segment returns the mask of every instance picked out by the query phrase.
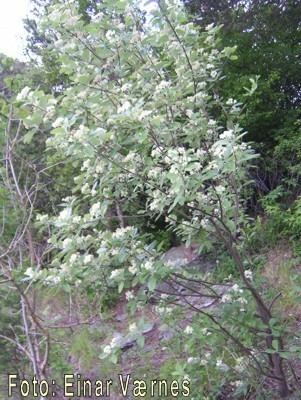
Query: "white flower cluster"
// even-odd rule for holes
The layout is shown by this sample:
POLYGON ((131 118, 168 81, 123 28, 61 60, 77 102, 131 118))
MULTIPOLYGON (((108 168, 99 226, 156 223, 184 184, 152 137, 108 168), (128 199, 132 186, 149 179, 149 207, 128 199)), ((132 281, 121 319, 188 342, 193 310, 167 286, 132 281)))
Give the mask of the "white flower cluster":
POLYGON ((210 360, 212 356, 211 352, 208 351, 204 353, 204 359, 203 357, 200 361, 200 365, 202 366, 204 366, 208 365, 209 361, 210 360))
POLYGON ((31 91, 31 88, 27 86, 25 87, 20 91, 22 92, 19 92, 16 98, 17 101, 22 101, 28 99, 28 97, 31 91))
POLYGON ((172 307, 167 307, 157 306, 156 305, 155 310, 159 315, 170 314, 172 313, 173 309, 172 307))
POLYGON ((68 207, 63 210, 62 210, 57 218, 58 221, 62 223, 68 223, 70 221, 72 214, 72 209, 69 207, 68 207))
POLYGON ((142 267, 141 265, 142 269, 144 269, 148 271, 153 271, 154 267, 153 260, 151 259, 149 260, 147 260, 143 265, 142 263, 142 267))
POLYGON ((227 130, 223 132, 223 133, 219 135, 220 139, 229 139, 229 140, 234 138, 234 132, 231 128, 230 130, 227 130))
POLYGON ((103 351, 104 355, 108 356, 109 355, 117 348, 120 342, 120 339, 118 337, 114 337, 108 345, 104 346, 103 351))
POLYGON ((132 107, 130 102, 129 101, 125 101, 122 105, 118 107, 117 112, 118 113, 124 113, 130 110, 131 108, 132 107))
POLYGON ((227 372, 229 370, 229 366, 222 361, 221 359, 217 359, 216 362, 216 366, 220 371, 227 372))
POLYGON ((228 291, 222 295, 221 302, 224 303, 231 303, 235 302, 239 303, 241 307, 239 311, 244 312, 245 310, 244 305, 248 304, 247 298, 243 297, 244 291, 240 288, 238 284, 234 284, 228 291))
POLYGON ((125 294, 127 302, 128 301, 134 299, 134 295, 132 291, 127 291, 125 294))
POLYGON ((89 130, 87 127, 81 124, 78 128, 79 129, 74 129, 70 132, 68 141, 71 142, 77 142, 84 145, 87 145, 87 141, 89 130))
POLYGON ((245 276, 247 279, 252 280, 253 278, 253 274, 251 270, 245 270, 244 272, 245 276))
POLYGON ((184 333, 188 335, 191 335, 193 332, 193 327, 192 327, 189 325, 188 324, 184 330, 184 333))
POLYGON ((94 203, 91 207, 89 212, 92 218, 96 218, 99 217, 99 216, 101 212, 100 205, 99 201, 98 203, 94 203))
POLYGON ((152 211, 162 211, 164 207, 166 204, 166 195, 159 190, 157 189, 152 192, 152 200, 149 205, 149 209, 152 211))
POLYGON ((122 228, 117 228, 114 233, 113 231, 112 238, 115 239, 121 240, 134 234, 135 232, 135 228, 131 226, 129 226, 122 228))
POLYGON ((129 268, 128 269, 131 274, 134 275, 138 272, 137 263, 133 260, 129 268))
POLYGON ((223 158, 229 150, 229 146, 228 146, 223 143, 219 142, 215 142, 212 147, 212 155, 215 157, 219 158, 223 158))
POLYGON ((41 223, 46 223, 48 221, 49 217, 47 214, 37 214, 37 218, 36 216, 37 221, 39 221, 41 223))
POLYGON ((124 270, 122 269, 116 269, 112 271, 110 277, 110 279, 114 280, 115 279, 123 274, 124 270))
POLYGON ((135 322, 129 325, 129 332, 131 332, 132 333, 137 331, 137 325, 135 322))
POLYGON ((155 94, 155 95, 159 93, 165 89, 169 88, 170 86, 170 82, 168 81, 162 80, 156 87, 154 94, 155 94))
POLYGON ((188 364, 197 363, 199 360, 199 358, 195 357, 188 357, 187 362, 188 364))

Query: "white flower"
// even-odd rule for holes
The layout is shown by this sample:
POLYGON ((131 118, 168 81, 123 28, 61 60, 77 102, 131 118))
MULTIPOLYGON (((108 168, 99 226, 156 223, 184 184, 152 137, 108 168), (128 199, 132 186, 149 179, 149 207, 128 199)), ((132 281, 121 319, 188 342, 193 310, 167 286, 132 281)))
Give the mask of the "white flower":
POLYGON ((209 224, 209 220, 206 218, 205 218, 201 220, 201 225, 203 229, 204 229, 208 228, 209 224))
POLYGON ((159 156, 162 155, 162 154, 164 150, 165 149, 161 146, 158 146, 154 148, 151 153, 151 156, 154 157, 154 158, 159 156))
POLYGON ((215 187, 215 189, 218 194, 222 194, 225 190, 225 187, 221 185, 219 185, 215 187))
POLYGON ((187 111, 186 109, 186 115, 190 118, 192 118, 193 114, 194 114, 192 110, 188 109, 187 111))
POLYGON ((85 256, 83 262, 85 265, 86 265, 92 262, 94 258, 93 255, 89 254, 85 256))
POLYGON ((234 136, 234 132, 231 128, 230 130, 227 130, 223 132, 223 133, 219 135, 220 139, 232 139, 234 136))
POLYGON ((153 263, 150 261, 146 261, 144 265, 143 263, 143 268, 146 270, 151 271, 153 268, 153 263))
POLYGON ((137 330, 137 326, 135 322, 129 325, 129 331, 132 332, 136 331, 137 330))
POLYGON ((241 372, 243 367, 244 367, 244 361, 243 357, 238 357, 235 362, 236 364, 234 368, 237 372, 241 372))
POLYGON ((101 161, 99 162, 98 163, 95 168, 95 172, 98 173, 102 173, 104 169, 104 166, 102 162, 101 161))
POLYGON ((32 267, 28 267, 30 268, 27 268, 24 274, 30 278, 31 279, 34 277, 35 273, 35 272, 32 267))
POLYGON ((90 189, 90 187, 88 183, 86 183, 82 186, 81 191, 83 194, 88 194, 90 189))
POLYGON ((127 111, 131 108, 131 105, 129 101, 125 101, 119 108, 118 106, 117 113, 123 113, 127 111))
POLYGON ((81 124, 77 130, 73 132, 73 136, 75 140, 76 138, 79 142, 83 142, 83 141, 85 138, 88 131, 88 128, 81 124))
POLYGON ((208 123, 208 127, 214 127, 216 125, 216 121, 212 119, 209 119, 208 123))
POLYGON ((131 87, 130 84, 127 83, 125 84, 121 87, 121 91, 124 92, 128 91, 131 87))
POLYGON ((239 288, 238 284, 234 284, 231 289, 233 292, 238 293, 243 293, 243 290, 239 288))
POLYGON ((97 217, 99 215, 100 209, 100 203, 95 203, 91 206, 90 211, 90 215, 93 217, 97 217))
POLYGON ((206 32, 207 31, 209 31, 213 28, 214 24, 215 23, 212 23, 208 25, 205 27, 206 32))
POLYGON ((128 235, 133 229, 132 227, 128 226, 129 227, 121 228, 117 228, 115 232, 113 232, 112 237, 114 239, 122 239, 123 237, 128 235))
POLYGON ((165 308, 163 307, 156 306, 156 308, 155 309, 158 314, 163 314, 165 312, 165 308))
POLYGON ((130 151, 124 159, 124 162, 134 162, 137 156, 136 153, 135 153, 131 151, 130 151))
POLYGON ((156 166, 157 167, 154 167, 148 171, 148 177, 151 178, 157 179, 160 175, 162 172, 161 168, 156 166))
POLYGON ((109 354, 110 354, 112 350, 110 345, 108 345, 104 347, 103 352, 108 355, 109 354))
POLYGON ((111 273, 110 278, 113 279, 119 276, 122 272, 121 270, 113 270, 111 273))
POLYGON ((190 364, 195 362, 198 361, 198 358, 194 357, 190 357, 187 359, 187 363, 190 364))
POLYGON ((81 170, 84 170, 89 168, 90 167, 91 161, 92 160, 88 159, 83 162, 81 170))
POLYGON ((186 327, 184 331, 185 334, 192 334, 193 332, 193 328, 189 325, 187 326, 186 327))
POLYGON ((47 214, 43 214, 42 216, 42 214, 38 214, 36 218, 39 222, 43 223, 47 221, 48 220, 48 216, 47 214))
POLYGON ((244 274, 245 272, 245 277, 248 279, 252 280, 253 276, 252 271, 250 270, 245 270, 244 274))
POLYGON ((118 255, 120 250, 116 248, 112 248, 111 251, 111 255, 114 256, 118 255))
POLYGON ((134 298, 134 295, 132 291, 127 291, 125 294, 126 298, 128 301, 134 298))
POLYGON ((219 169, 219 167, 216 161, 212 160, 214 161, 211 161, 208 165, 208 169, 219 169))
POLYGON ((120 342, 120 339, 118 337, 114 337, 111 341, 110 346, 112 348, 117 347, 120 342))
POLYGON ((170 86, 170 82, 163 80, 162 80, 156 88, 155 91, 157 92, 161 91, 161 90, 169 87, 170 86))
POLYGON ((219 158, 222 158, 225 153, 227 149, 225 146, 221 145, 218 143, 216 143, 213 147, 213 155, 219 158))
POLYGON ((73 242, 71 238, 68 238, 64 239, 64 240, 62 244, 63 249, 65 249, 69 247, 72 243, 73 242))
POLYGON ((229 98, 226 103, 227 105, 231 105, 235 104, 235 100, 233 98, 229 98))
POLYGON ((144 110, 139 114, 138 118, 139 120, 143 120, 144 119, 152 113, 153 112, 148 110, 144 110))
POLYGON ((72 220, 73 223, 79 223, 81 221, 81 217, 79 216, 74 216, 72 220))
POLYGON ((106 33, 106 38, 109 40, 111 40, 115 38, 116 36, 116 32, 112 30, 108 30, 106 33))
POLYGON ((204 336, 208 336, 212 334, 211 333, 210 330, 209 332, 207 328, 203 328, 201 331, 204 336))
POLYGON ((131 274, 135 275, 137 272, 137 267, 132 265, 132 267, 131 265, 128 269, 131 274))
POLYGON ((220 367, 223 363, 221 359, 217 359, 216 364, 217 367, 220 367))
POLYGON ((216 367, 222 371, 226 371, 225 372, 230 369, 229 368, 221 359, 217 359, 216 363, 216 367))
POLYGON ((16 98, 17 101, 21 101, 26 99, 28 96, 31 90, 30 87, 27 86, 23 88, 20 93, 19 92, 16 98))
POLYGON ((45 279, 45 283, 48 284, 56 284, 60 282, 61 281, 61 277, 56 275, 57 276, 55 276, 51 275, 53 276, 49 276, 45 279))
POLYGON ((70 258, 70 262, 71 264, 75 263, 76 259, 77 261, 78 255, 79 254, 75 253, 73 254, 72 254, 70 258))
POLYGON ((221 302, 224 303, 231 302, 232 300, 232 296, 229 294, 224 294, 221 299, 221 302))
POLYGON ((206 366, 208 364, 208 360, 204 359, 201 359, 200 362, 201 367, 202 366, 206 366))
POLYGON ((61 211, 58 217, 58 220, 61 222, 66 222, 70 219, 72 212, 71 208, 69 207, 61 211))

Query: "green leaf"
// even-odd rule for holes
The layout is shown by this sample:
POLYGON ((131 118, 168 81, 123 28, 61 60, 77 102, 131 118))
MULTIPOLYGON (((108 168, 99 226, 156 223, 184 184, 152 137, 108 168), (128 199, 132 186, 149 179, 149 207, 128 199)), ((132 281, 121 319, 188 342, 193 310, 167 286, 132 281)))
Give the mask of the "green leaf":
POLYGON ((137 345, 141 348, 143 348, 144 347, 145 339, 143 335, 142 335, 138 337, 137 340, 137 345))
POLYGON ((276 349, 274 350, 279 351, 279 340, 274 340, 273 339, 272 344, 273 349, 276 349))
POLYGON ((118 287, 118 293, 121 293, 124 287, 124 281, 120 281, 122 282, 119 282, 118 287))
POLYGON ((156 280, 154 276, 152 276, 148 282, 147 284, 148 288, 151 292, 154 291, 155 287, 156 289, 156 284, 157 284, 156 280))
POLYGON ((23 137, 23 142, 26 144, 30 144, 32 140, 34 135, 36 132, 35 130, 31 130, 27 132, 23 137))

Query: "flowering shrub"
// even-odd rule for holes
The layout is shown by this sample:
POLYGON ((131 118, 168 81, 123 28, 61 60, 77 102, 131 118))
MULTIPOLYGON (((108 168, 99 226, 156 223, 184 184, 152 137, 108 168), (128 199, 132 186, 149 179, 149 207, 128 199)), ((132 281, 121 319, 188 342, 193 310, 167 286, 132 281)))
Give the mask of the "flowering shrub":
MULTIPOLYGON (((228 48, 222 51, 216 49, 217 27, 208 26, 207 32, 201 32, 189 22, 181 7, 176 3, 163 3, 153 13, 152 19, 143 26, 137 24, 141 17, 134 4, 112 4, 103 12, 101 6, 98 15, 86 26, 76 14, 76 7, 57 2, 41 23, 41 29, 46 29, 59 40, 53 40, 53 51, 60 56, 61 68, 69 76, 73 84, 56 99, 25 87, 17 97, 29 111, 24 123, 32 129, 39 128, 32 120, 34 114, 38 114, 42 123, 52 131, 47 143, 49 151, 55 151, 79 164, 81 174, 74 177, 74 196, 66 198, 59 216, 48 219, 52 229, 51 245, 58 250, 58 270, 52 270, 56 278, 64 268, 60 265, 63 258, 66 272, 70 265, 68 276, 79 278, 73 264, 77 258, 79 263, 85 265, 92 264, 100 266, 120 257, 120 246, 125 247, 124 238, 131 239, 131 254, 139 265, 148 254, 143 254, 143 220, 130 227, 119 229, 114 233, 109 231, 132 221, 123 216, 134 210, 146 220, 164 216, 167 226, 175 231, 185 242, 195 241, 203 246, 213 229, 212 220, 225 225, 234 236, 238 235, 243 217, 240 194, 244 180, 246 162, 255 155, 241 140, 244 134, 237 121, 240 106, 232 98, 223 103, 214 93, 214 85, 221 77, 221 63, 235 51, 228 48), (227 127, 223 127, 219 119, 212 117, 213 109, 217 107, 227 115, 227 127), (111 216, 113 220, 108 231, 108 211, 113 208, 119 210, 111 216), (76 258, 77 251, 85 252, 85 256, 76 258), (108 254, 108 248, 115 249, 115 254, 108 254), (126 17, 121 18, 114 7, 126 17)), ((123 259, 130 257, 129 252, 124 249, 123 259)))
MULTIPOLYGON (((59 284, 63 287, 93 288, 105 293, 117 287, 120 294, 126 288, 126 299, 131 303, 139 302, 131 289, 145 284, 150 292, 155 290, 158 283, 173 274, 173 267, 163 262, 157 250, 160 245, 147 225, 163 217, 167 228, 188 244, 195 242, 200 249, 221 243, 233 258, 240 274, 241 282, 221 295, 214 293, 222 305, 218 318, 194 307, 200 314, 195 328, 187 326, 183 333, 192 339, 187 362, 188 374, 196 361, 203 368, 210 362, 217 371, 236 370, 222 357, 196 359, 194 353, 203 337, 211 340, 217 350, 226 343, 222 340, 217 346, 216 332, 224 334, 252 364, 262 372, 265 368, 283 384, 282 391, 287 390, 279 354, 272 355, 270 366, 262 358, 262 353, 253 355, 251 336, 244 337, 246 319, 251 318, 251 329, 260 322, 253 317, 256 305, 259 310, 261 324, 268 328, 272 313, 253 285, 250 265, 242 260, 243 228, 246 221, 242 194, 246 183, 246 170, 255 153, 242 140, 245 133, 239 125, 240 104, 233 99, 220 99, 215 89, 216 85, 222 78, 222 63, 234 53, 233 48, 217 49, 218 28, 210 25, 204 33, 191 23, 180 5, 175 1, 160 1, 145 24, 135 2, 118 1, 99 5, 99 13, 87 24, 78 17, 74 1, 57 1, 48 8, 49 13, 41 20, 39 29, 46 31, 54 53, 61 63, 61 72, 69 76, 71 84, 56 98, 25 87, 17 97, 17 102, 24 107, 24 124, 35 133, 42 123, 50 132, 46 150, 72 162, 75 168, 73 196, 63 199, 62 209, 58 215, 39 217, 38 225, 48 227, 51 233, 49 240, 53 256, 52 267, 36 272, 31 269, 26 272, 29 279, 40 279, 50 285, 59 284), (206 318, 215 328, 203 326, 200 337, 198 325, 206 318), (235 316, 236 323, 225 327, 220 320, 230 321, 235 316)), ((112 357, 116 361, 116 339, 103 348, 102 357, 112 357)), ((275 339, 269 328, 265 331, 267 347, 275 339)), ((160 308, 172 317, 171 308, 160 308)))

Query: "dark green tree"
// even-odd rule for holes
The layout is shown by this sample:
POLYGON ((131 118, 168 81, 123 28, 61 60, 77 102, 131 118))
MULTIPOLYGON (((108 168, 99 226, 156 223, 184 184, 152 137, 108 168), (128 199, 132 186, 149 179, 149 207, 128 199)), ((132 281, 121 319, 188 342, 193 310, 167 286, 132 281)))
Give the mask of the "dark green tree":
POLYGON ((243 124, 249 134, 248 139, 255 141, 262 155, 261 162, 261 168, 257 172, 257 185, 261 192, 266 192, 274 188, 281 183, 286 183, 287 188, 294 186, 295 194, 299 191, 299 169, 295 167, 301 162, 300 153, 298 146, 301 126, 297 123, 300 118, 301 88, 300 66, 301 52, 301 5, 300 0, 184 0, 195 21, 204 26, 212 23, 222 25, 221 46, 237 46, 237 59, 228 63, 225 69, 226 77, 220 89, 221 96, 231 97, 245 101, 245 94, 241 88, 249 86, 249 79, 259 76, 257 89, 249 101, 243 124))

